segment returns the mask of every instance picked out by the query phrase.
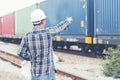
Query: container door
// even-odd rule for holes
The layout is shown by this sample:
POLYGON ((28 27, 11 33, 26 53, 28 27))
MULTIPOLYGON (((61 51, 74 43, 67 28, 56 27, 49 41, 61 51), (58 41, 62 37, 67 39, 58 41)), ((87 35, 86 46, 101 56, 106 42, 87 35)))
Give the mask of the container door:
POLYGON ((95 0, 95 4, 96 8, 95 7, 96 21, 96 31, 97 35, 120 35, 120 0, 95 0))
POLYGON ((96 28, 96 32, 98 43, 103 44, 120 44, 120 0, 95 0, 95 16, 96 22, 95 24, 96 28))
POLYGON ((14 20, 15 22, 14 17, 14 13, 10 13, 10 14, 3 16, 2 21, 2 35, 7 36, 9 35, 10 36, 14 35, 14 27, 15 29, 14 24, 14 20))
POLYGON ((85 32, 86 22, 85 18, 87 14, 86 13, 86 0, 48 0, 40 4, 40 8, 44 11, 45 11, 45 12, 47 16, 47 27, 52 27, 57 24, 62 20, 63 20, 67 17, 72 16, 74 21, 73 22, 69 27, 68 29, 62 32, 62 34, 71 34, 75 35, 79 34, 77 35, 83 34, 84 36, 85 32))
POLYGON ((32 31, 33 27, 30 17, 31 12, 36 8, 35 5, 33 6, 31 6, 20 10, 15 12, 15 32, 16 36, 20 38, 26 33, 32 31))

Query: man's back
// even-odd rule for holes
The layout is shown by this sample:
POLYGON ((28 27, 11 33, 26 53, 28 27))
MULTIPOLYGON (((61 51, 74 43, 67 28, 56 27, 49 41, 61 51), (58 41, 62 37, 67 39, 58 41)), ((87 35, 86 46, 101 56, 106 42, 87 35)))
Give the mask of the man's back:
POLYGON ((41 22, 37 22, 37 26, 35 23, 34 26, 33 31, 28 33, 24 36, 20 45, 20 47, 18 51, 18 55, 22 58, 26 60, 31 61, 31 68, 32 80, 36 79, 41 80, 55 80, 55 74, 54 70, 55 68, 54 66, 53 55, 52 38, 54 37, 62 31, 66 29, 71 22, 72 20, 72 18, 70 17, 65 20, 60 22, 59 24, 54 27, 50 28, 45 28, 45 22, 44 18, 41 22), (45 76, 45 79, 42 78, 45 76))
POLYGON ((28 49, 31 56, 30 55, 31 61, 31 67, 32 75, 34 76, 38 76, 45 75, 52 72, 53 71, 54 71, 53 55, 52 42, 52 36, 49 32, 49 31, 45 29, 41 29, 36 27, 37 28, 33 29, 33 32, 28 33, 26 36, 27 43, 28 45, 28 49))

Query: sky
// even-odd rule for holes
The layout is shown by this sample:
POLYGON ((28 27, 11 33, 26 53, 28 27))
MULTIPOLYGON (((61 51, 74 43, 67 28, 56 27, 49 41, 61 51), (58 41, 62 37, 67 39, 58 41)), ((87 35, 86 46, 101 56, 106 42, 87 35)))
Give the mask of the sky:
POLYGON ((7 14, 21 9, 35 4, 35 3, 39 3, 44 1, 46 0, 0 0, 0 16, 3 16, 7 14))

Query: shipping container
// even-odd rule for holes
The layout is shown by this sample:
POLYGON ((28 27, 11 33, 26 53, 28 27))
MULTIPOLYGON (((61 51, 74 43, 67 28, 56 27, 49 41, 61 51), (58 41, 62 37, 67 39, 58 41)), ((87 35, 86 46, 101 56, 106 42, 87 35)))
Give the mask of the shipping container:
POLYGON ((95 34, 97 37, 97 43, 100 44, 120 44, 120 0, 95 0, 95 11, 94 9, 95 15, 95 26, 96 30, 95 34))
POLYGON ((73 22, 67 30, 61 33, 62 34, 69 34, 74 35, 85 34, 86 21, 85 18, 87 16, 86 13, 86 0, 63 0, 65 1, 57 0, 58 1, 54 0, 49 0, 47 1, 46 1, 40 4, 40 8, 45 12, 48 17, 47 20, 47 26, 50 27, 51 27, 58 23, 62 20, 63 20, 68 17, 71 16, 73 16, 71 17, 75 20, 73 22))
POLYGON ((15 27, 15 22, 14 24, 15 20, 14 13, 9 13, 11 14, 8 14, 2 17, 1 22, 2 20, 2 35, 5 37, 12 37, 14 35, 15 27))
POLYGON ((120 35, 120 0, 95 0, 95 10, 96 16, 95 14, 96 18, 96 31, 97 35, 120 35))
POLYGON ((71 16, 73 19, 73 23, 71 24, 70 25, 68 29, 62 32, 61 32, 60 36, 59 34, 61 40, 63 41, 72 42, 79 42, 83 43, 85 41, 86 29, 87 22, 86 21, 87 16, 86 11, 87 10, 86 7, 86 0, 48 0, 40 4, 40 8, 46 13, 47 17, 47 27, 52 27, 59 23, 61 21, 71 16))
POLYGON ((15 31, 16 37, 17 37, 21 38, 24 34, 30 31, 32 31, 33 26, 31 22, 30 15, 32 11, 37 7, 35 6, 32 6, 25 8, 15 12, 15 31))

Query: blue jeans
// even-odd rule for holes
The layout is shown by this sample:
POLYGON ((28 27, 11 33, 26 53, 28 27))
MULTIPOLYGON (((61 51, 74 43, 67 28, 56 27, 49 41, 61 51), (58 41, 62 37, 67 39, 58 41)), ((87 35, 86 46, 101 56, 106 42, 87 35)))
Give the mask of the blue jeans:
POLYGON ((55 75, 55 73, 51 73, 49 74, 44 76, 38 77, 32 77, 32 79, 30 80, 56 80, 55 75))

